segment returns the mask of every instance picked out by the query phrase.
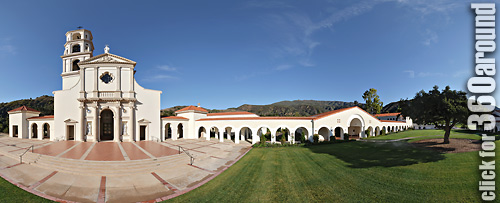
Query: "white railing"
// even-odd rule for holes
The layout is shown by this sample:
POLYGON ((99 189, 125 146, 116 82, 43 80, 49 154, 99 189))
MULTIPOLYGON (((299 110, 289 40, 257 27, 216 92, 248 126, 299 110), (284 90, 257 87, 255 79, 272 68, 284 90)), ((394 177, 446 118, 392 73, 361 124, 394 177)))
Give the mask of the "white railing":
POLYGON ((19 157, 20 157, 20 163, 22 163, 22 158, 31 148, 31 152, 33 153, 34 147, 34 145, 32 145, 24 151, 19 157))
POLYGON ((117 92, 99 92, 99 98, 114 98, 118 97, 116 93, 119 93, 117 92))

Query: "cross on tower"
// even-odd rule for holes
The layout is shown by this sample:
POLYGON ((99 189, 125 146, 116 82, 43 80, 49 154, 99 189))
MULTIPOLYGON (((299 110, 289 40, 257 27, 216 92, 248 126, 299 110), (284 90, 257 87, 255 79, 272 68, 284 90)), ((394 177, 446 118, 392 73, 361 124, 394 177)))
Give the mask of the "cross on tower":
POLYGON ((84 28, 81 26, 76 27, 79 29, 80 29, 84 28))

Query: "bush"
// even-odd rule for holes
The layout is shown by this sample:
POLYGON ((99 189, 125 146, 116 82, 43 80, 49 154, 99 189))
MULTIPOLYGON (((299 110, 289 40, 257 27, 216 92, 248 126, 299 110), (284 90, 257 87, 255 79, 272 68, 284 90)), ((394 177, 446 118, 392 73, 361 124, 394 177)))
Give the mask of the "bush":
POLYGON ((262 144, 266 142, 266 139, 265 134, 261 134, 260 139, 260 143, 262 144))
POLYGON ((313 136, 313 140, 314 144, 320 143, 319 142, 319 135, 318 134, 314 134, 313 136))
POLYGON ((334 141, 335 140, 335 136, 330 136, 329 141, 334 141))
POLYGON ((286 135, 284 134, 282 134, 280 141, 283 145, 284 144, 286 143, 286 135))
POLYGON ((387 130, 383 129, 381 135, 386 135, 386 131, 387 130))
POLYGON ((349 134, 345 133, 344 134, 344 140, 349 140, 349 134))
POLYGON ((306 141, 305 135, 303 134, 301 134, 300 137, 300 141, 301 143, 305 143, 306 141))
POLYGON ((365 133, 366 137, 369 137, 371 132, 369 132, 371 131, 367 129, 366 131, 365 129, 365 133))

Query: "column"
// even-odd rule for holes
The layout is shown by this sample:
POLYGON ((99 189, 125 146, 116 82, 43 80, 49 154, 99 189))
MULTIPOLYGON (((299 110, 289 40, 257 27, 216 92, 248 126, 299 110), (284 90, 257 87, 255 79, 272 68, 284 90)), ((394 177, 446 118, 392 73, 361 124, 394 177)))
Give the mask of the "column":
POLYGON ((38 130, 37 134, 38 132, 38 139, 41 140, 43 139, 43 122, 40 127, 39 125, 37 129, 38 130))
POLYGON ((172 135, 172 140, 177 140, 178 137, 177 126, 173 125, 171 125, 172 135))
POLYGON ((235 143, 238 144, 240 143, 240 129, 236 129, 235 132, 235 143))
POLYGON ((121 67, 117 67, 116 70, 117 71, 116 76, 116 91, 119 91, 117 92, 121 91, 121 67))
POLYGON ((224 134, 224 130, 219 129, 219 136, 220 142, 224 142, 223 138, 224 134))
POLYGON ((131 142, 136 140, 135 137, 135 109, 134 104, 135 103, 131 102, 129 104, 129 111, 130 115, 129 120, 127 123, 129 139, 131 142))
POLYGON ((210 136, 211 132, 210 134, 210 129, 206 129, 205 127, 205 132, 206 140, 209 141, 210 140, 210 136))
POLYGON ((294 132, 289 133, 292 135, 288 137, 292 138, 290 139, 290 143, 295 144, 295 136, 294 132))
POLYGON ((271 130, 271 142, 272 144, 276 143, 276 132, 273 130, 271 130))
POLYGON ((97 98, 98 96, 98 73, 99 67, 96 67, 94 70, 94 77, 93 81, 94 79, 93 94, 94 94, 93 97, 97 98))
POLYGON ((99 133, 99 122, 98 124, 99 119, 99 115, 98 111, 99 111, 97 104, 97 102, 94 102, 93 110, 94 116, 93 114, 92 129, 94 141, 95 142, 99 141, 98 137, 99 133))
POLYGON ((231 130, 230 129, 227 133, 226 131, 226 139, 231 140, 232 131, 231 133, 232 127, 231 130))
POLYGON ((85 112, 86 111, 85 104, 82 102, 81 101, 80 108, 80 130, 78 134, 77 136, 76 134, 76 140, 79 141, 83 141, 84 139, 86 129, 86 125, 85 112))
POLYGON ((115 107, 112 108, 116 111, 114 112, 116 112, 114 116, 114 137, 113 141, 115 142, 119 142, 120 140, 120 127, 121 129, 120 122, 120 112, 121 110, 119 106, 115 107))

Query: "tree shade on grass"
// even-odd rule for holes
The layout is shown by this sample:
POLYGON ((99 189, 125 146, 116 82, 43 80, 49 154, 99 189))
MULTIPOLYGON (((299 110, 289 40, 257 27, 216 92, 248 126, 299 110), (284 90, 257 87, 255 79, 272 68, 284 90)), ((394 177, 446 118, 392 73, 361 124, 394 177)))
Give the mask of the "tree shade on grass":
MULTIPOLYGON (((442 130, 434 130, 428 129, 430 130, 412 130, 401 132, 389 134, 389 135, 373 137, 369 137, 368 139, 391 140, 395 139, 410 138, 415 137, 414 139, 410 139, 409 142, 424 139, 442 138, 446 131, 442 130)), ((479 135, 475 134, 476 132, 465 130, 451 130, 451 133, 450 138, 461 138, 474 139, 478 140, 482 138, 479 135)))
POLYGON ((434 151, 409 146, 406 142, 385 143, 349 142, 338 144, 307 147, 285 148, 259 148, 253 149, 237 163, 220 175, 201 187, 169 201, 178 202, 301 202, 479 202, 481 196, 477 191, 479 176, 477 169, 480 161, 476 152, 471 152, 452 154, 440 154, 434 151))

